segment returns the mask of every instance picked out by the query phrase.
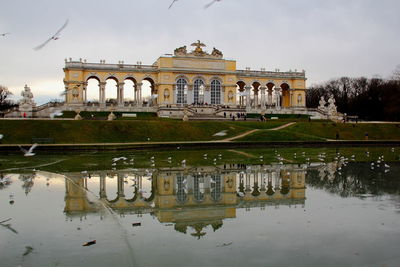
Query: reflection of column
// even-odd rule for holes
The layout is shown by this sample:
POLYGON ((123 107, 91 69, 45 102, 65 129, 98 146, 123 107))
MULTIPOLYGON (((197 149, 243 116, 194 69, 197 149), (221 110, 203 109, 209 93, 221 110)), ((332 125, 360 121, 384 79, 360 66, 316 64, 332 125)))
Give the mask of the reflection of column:
POLYGON ((266 108, 265 97, 266 89, 268 89, 264 86, 260 86, 261 94, 261 109, 265 109, 266 108))
POLYGON ((100 82, 99 85, 99 102, 101 106, 105 106, 105 90, 106 82, 100 82))
POLYGON ((104 198, 108 197, 106 195, 106 176, 104 174, 100 174, 100 194, 99 192, 100 198, 104 198))
POLYGON ((117 174, 118 187, 117 192, 118 197, 123 198, 121 197, 125 197, 124 192, 124 176, 121 174, 117 174))
POLYGON ((118 90, 117 88, 117 101, 119 106, 123 106, 124 102, 124 96, 123 92, 124 88, 124 83, 122 82, 123 83, 118 83, 117 86, 118 90))
POLYGON ((245 189, 246 187, 245 191, 247 192, 251 192, 250 177, 249 173, 247 173, 245 174, 246 180, 246 185, 245 189))
POLYGON ((136 85, 137 101, 137 106, 141 107, 143 102, 142 99, 142 83, 137 83, 136 85))
POLYGON ((250 86, 245 86, 246 94, 246 109, 249 109, 250 107, 250 91, 252 87, 250 86))

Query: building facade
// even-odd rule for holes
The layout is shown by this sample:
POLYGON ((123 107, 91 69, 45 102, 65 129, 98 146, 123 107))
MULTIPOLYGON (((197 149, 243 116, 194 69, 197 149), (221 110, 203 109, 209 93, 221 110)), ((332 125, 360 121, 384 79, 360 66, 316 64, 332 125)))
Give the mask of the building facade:
POLYGON ((98 101, 90 101, 90 105, 102 108, 112 105, 117 109, 126 110, 136 110, 143 107, 160 108, 174 108, 195 105, 215 106, 244 108, 248 111, 252 110, 257 111, 272 109, 286 109, 305 108, 306 92, 306 81, 305 72, 291 71, 287 72, 259 70, 255 71, 248 68, 241 70, 236 69, 236 60, 224 59, 222 52, 215 48, 209 53, 203 50, 204 44, 198 41, 191 45, 195 48, 188 53, 186 46, 175 49, 174 54, 161 55, 153 65, 143 65, 139 62, 134 65, 125 64, 122 60, 116 64, 107 64, 102 60, 98 63, 89 63, 84 60, 74 61, 72 59, 66 60, 64 69, 65 99, 66 104, 73 106, 87 106, 89 102, 87 96, 87 89, 88 81, 92 79, 97 80, 98 88, 98 101), (105 94, 106 82, 111 79, 115 81, 117 94, 117 99, 109 100, 105 94), (144 100, 142 87, 143 81, 149 81, 151 90, 151 96, 144 100), (134 99, 124 98, 125 90, 133 90, 134 99), (124 85, 129 80, 133 88, 127 89, 124 85))

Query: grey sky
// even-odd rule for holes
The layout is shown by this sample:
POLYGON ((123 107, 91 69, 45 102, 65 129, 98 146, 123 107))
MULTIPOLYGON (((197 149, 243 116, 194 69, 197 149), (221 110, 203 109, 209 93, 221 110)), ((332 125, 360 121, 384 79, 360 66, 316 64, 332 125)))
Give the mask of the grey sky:
POLYGON ((117 63, 120 59, 129 64, 141 61, 145 64, 152 64, 160 55, 173 52, 174 48, 191 43, 199 39, 207 45, 206 50, 215 47, 223 52, 225 58, 237 59, 237 68, 267 69, 272 70, 306 69, 308 85, 341 76, 388 76, 400 62, 400 15, 400 0, 221 0, 205 10, 203 6, 212 0, 178 0, 169 11, 170 0, 117 0, 113 1, 93 0, 78 1, 38 0, 3 1, 0 11, 0 33, 9 32, 13 34, 0 38, 0 84, 7 86, 18 96, 24 85, 30 85, 37 101, 42 103, 51 98, 60 98, 59 94, 63 89, 63 73, 64 59, 71 57, 75 59, 84 58, 92 63, 104 59, 109 63, 117 63), (68 18, 70 22, 61 34, 61 39, 51 42, 41 50, 35 52, 32 48, 47 40, 68 18))

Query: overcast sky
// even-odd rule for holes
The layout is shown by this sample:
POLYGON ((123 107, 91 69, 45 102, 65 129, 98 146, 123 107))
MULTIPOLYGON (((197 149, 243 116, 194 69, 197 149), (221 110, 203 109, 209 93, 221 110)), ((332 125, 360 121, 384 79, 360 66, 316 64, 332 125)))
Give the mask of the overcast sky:
POLYGON ((214 46, 223 52, 225 58, 237 60, 237 69, 248 67, 257 70, 261 68, 286 70, 305 69, 309 85, 342 76, 388 77, 400 62, 400 0, 223 0, 204 10, 204 5, 212 0, 178 0, 169 11, 170 0, 116 0, 112 1, 94 0, 71 0, 67 1, 49 0, 3 0, 0 11, 0 33, 11 32, 10 36, 0 36, 0 84, 7 86, 18 98, 25 83, 30 86, 37 102, 41 104, 50 99, 58 98, 63 89, 63 70, 65 58, 83 58, 90 62, 98 62, 103 58, 108 63, 117 63, 120 59, 129 65, 141 60, 143 64, 152 64, 161 55, 172 52, 177 47, 190 44, 199 39, 207 45, 206 50, 211 51, 214 46), (62 26, 67 18, 69 22, 58 41, 53 41, 39 51, 32 50, 51 36, 62 26))

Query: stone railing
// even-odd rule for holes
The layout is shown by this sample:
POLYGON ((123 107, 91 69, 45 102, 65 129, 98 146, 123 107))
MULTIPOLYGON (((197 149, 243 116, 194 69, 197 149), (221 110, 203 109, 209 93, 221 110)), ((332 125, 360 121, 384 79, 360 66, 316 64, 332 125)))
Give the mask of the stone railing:
POLYGON ((88 63, 77 61, 70 61, 65 63, 65 68, 86 69, 110 70, 140 70, 155 71, 159 68, 158 67, 154 65, 146 65, 136 64, 136 65, 120 63, 118 64, 94 63, 88 63))
POLYGON ((283 72, 265 71, 245 70, 236 70, 236 74, 239 76, 262 76, 280 78, 305 78, 305 72, 283 72))

